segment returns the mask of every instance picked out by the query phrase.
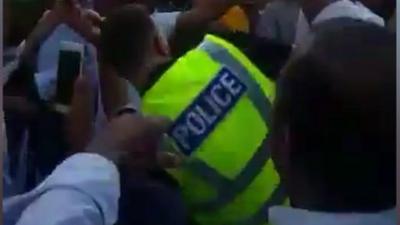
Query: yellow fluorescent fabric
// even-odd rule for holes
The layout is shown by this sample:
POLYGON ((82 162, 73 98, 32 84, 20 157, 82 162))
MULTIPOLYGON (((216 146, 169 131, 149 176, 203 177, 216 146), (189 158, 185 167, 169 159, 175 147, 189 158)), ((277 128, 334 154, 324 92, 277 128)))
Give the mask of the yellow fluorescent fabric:
MULTIPOLYGON (((239 100, 232 109, 199 146, 187 160, 187 164, 194 159, 201 160, 209 167, 213 168, 221 176, 233 181, 244 168, 255 153, 269 132, 268 128, 254 104, 245 93, 239 100)), ((190 210, 199 225, 220 225, 231 224, 248 219, 258 213, 261 208, 271 195, 280 182, 279 178, 273 166, 272 160, 268 160, 258 174, 241 193, 237 194, 231 201, 220 208, 211 212, 199 211, 193 211, 192 206, 214 199, 218 199, 218 189, 185 167, 169 171, 180 183, 184 198, 188 205, 190 210)), ((143 98, 143 112, 147 114, 167 116, 174 121, 209 83, 215 76, 223 65, 214 59, 204 50, 198 48, 189 52, 168 69, 152 88, 148 90, 143 98)), ((223 47, 247 69, 253 78, 259 85, 271 103, 275 96, 275 84, 266 78, 258 68, 254 66, 247 57, 231 44, 215 36, 207 35, 206 39, 223 47)))
MULTIPOLYGON (((218 128, 211 133, 194 154, 223 175, 229 178, 234 179, 246 164, 266 136, 267 132, 267 127, 263 123, 261 116, 253 106, 250 100, 245 95, 239 101, 231 112, 218 124, 218 128), (252 132, 241 132, 241 137, 238 137, 238 129, 246 129, 252 132), (247 152, 242 150, 247 148, 247 152), (223 148, 220 147, 223 142, 223 148), (228 161, 236 163, 227 163, 228 161)), ((198 94, 208 83, 222 66, 211 59, 205 52, 199 50, 190 52, 185 58, 179 60, 176 65, 166 72, 154 86, 147 92, 143 102, 143 111, 166 116, 174 120, 192 101, 198 94), (196 63, 187 63, 188 59, 196 63), (206 75, 208 79, 204 79, 206 75)))
POLYGON ((201 145, 195 153, 195 155, 207 163, 211 167, 212 167, 218 171, 224 176, 233 180, 240 172, 253 155, 266 136, 267 131, 262 119, 256 109, 252 105, 249 99, 242 97, 231 112, 218 124, 218 128, 213 131, 201 145), (240 130, 245 132, 237 132, 240 130))
POLYGON ((220 68, 219 64, 209 59, 207 53, 195 50, 188 53, 185 57, 181 57, 157 82, 151 89, 147 91, 143 99, 142 107, 144 112, 153 114, 166 116, 173 120, 175 120, 179 115, 205 87, 214 76, 220 68))
POLYGON ((205 181, 199 177, 187 170, 181 169, 172 169, 167 171, 174 176, 178 181, 181 185, 182 194, 188 205, 193 205, 209 200, 213 199, 217 197, 217 193, 215 188, 210 185, 205 181))
POLYGON ((228 42, 224 40, 213 35, 207 35, 206 38, 222 46, 223 46, 243 64, 249 71, 253 76, 252 76, 257 82, 259 84, 270 101, 273 102, 275 98, 275 85, 272 81, 268 80, 262 72, 238 49, 228 42))
POLYGON ((257 213, 275 189, 279 184, 280 180, 275 170, 272 160, 268 160, 259 175, 247 188, 244 192, 237 196, 235 200, 220 210, 209 213, 198 213, 196 218, 202 224, 216 225, 223 224, 233 224, 237 221, 241 221, 246 219, 252 216, 257 213))

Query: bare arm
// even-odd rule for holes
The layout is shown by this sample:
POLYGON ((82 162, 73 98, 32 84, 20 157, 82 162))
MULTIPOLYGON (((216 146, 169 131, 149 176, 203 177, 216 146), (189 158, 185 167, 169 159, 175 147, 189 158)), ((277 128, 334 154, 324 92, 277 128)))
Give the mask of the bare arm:
POLYGON ((256 15, 253 11, 258 8, 249 6, 257 6, 257 4, 262 4, 266 0, 194 0, 194 5, 191 10, 181 13, 177 19, 174 35, 170 39, 170 43, 173 55, 177 57, 183 54, 200 43, 205 34, 209 31, 217 31, 222 32, 226 31, 224 26, 217 22, 218 19, 226 13, 229 9, 235 5, 241 5, 245 6, 246 12, 256 15))
POLYGON ((210 24, 224 14, 229 8, 235 4, 235 1, 222 0, 214 1, 197 1, 192 9, 188 11, 181 13, 177 19, 176 26, 174 34, 170 40, 171 48, 174 56, 178 56, 197 45, 202 39, 204 35, 208 29, 210 24))
POLYGON ((103 65, 100 70, 100 78, 101 96, 105 113, 109 119, 118 109, 119 109, 129 103, 127 85, 126 81, 119 77, 108 67, 103 65))

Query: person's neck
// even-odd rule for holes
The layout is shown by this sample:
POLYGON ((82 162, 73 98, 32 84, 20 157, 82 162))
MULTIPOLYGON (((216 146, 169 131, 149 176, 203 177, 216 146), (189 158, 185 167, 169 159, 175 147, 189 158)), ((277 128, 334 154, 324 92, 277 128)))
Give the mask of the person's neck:
POLYGON ((151 87, 161 74, 157 77, 153 76, 152 75, 157 68, 162 65, 170 61, 170 57, 159 56, 155 57, 154 57, 152 61, 148 63, 135 72, 135 77, 141 78, 146 77, 150 78, 145 82, 144 82, 137 80, 133 80, 129 81, 135 86, 140 95, 143 95, 147 89, 151 87))
POLYGON ((340 0, 303 0, 301 3, 301 7, 306 18, 309 23, 313 23, 312 22, 318 15, 323 9, 329 5, 334 2, 338 1, 340 0))

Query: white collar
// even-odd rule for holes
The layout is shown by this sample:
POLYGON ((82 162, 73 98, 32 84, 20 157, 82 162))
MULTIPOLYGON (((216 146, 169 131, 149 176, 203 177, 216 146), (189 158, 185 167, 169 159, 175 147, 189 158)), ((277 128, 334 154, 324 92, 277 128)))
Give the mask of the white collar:
MULTIPOLYGON (((351 18, 373 23, 381 26, 385 26, 385 23, 383 19, 375 14, 367 8, 360 2, 353 2, 349 0, 340 0, 330 4, 323 9, 315 18, 312 22, 312 25, 315 25, 324 21, 335 18, 351 18)), ((295 44, 298 45, 302 43, 311 31, 310 25, 305 16, 302 9, 300 10, 298 19, 297 24, 295 40, 295 44)))
POLYGON ((271 225, 395 225, 397 220, 396 217, 396 210, 394 209, 384 211, 375 213, 330 213, 316 212, 300 209, 285 207, 277 206, 269 209, 269 221, 271 225))
POLYGON ((362 20, 366 22, 370 22, 380 26, 385 26, 384 20, 380 17, 367 8, 359 1, 353 2, 349 0, 339 0, 325 7, 315 18, 312 23, 314 25, 319 23, 330 19, 344 17, 358 19, 362 20))

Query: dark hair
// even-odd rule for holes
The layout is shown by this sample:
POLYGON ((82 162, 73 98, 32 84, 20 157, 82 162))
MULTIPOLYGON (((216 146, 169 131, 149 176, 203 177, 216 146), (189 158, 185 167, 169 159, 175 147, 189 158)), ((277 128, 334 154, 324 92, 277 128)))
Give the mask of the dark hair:
POLYGON ((112 11, 106 18, 101 27, 100 51, 100 55, 103 62, 114 67, 120 76, 128 76, 143 65, 146 54, 149 50, 149 48, 155 28, 148 12, 143 6, 135 4, 129 4, 112 11))
POLYGON ((386 21, 390 19, 396 12, 396 0, 383 0, 379 1, 373 0, 361 0, 360 2, 373 12, 381 17, 386 21))
POLYGON ((330 20, 315 30, 315 35, 309 49, 302 55, 292 61, 278 82, 278 92, 274 111, 273 134, 281 133, 282 127, 289 126, 290 144, 290 163, 292 168, 302 170, 317 191, 324 194, 326 205, 321 206, 320 210, 335 211, 357 211, 362 212, 382 210, 395 206, 396 182, 396 87, 395 36, 382 27, 350 19, 330 20))

